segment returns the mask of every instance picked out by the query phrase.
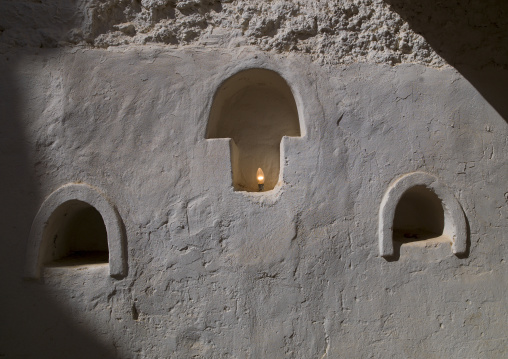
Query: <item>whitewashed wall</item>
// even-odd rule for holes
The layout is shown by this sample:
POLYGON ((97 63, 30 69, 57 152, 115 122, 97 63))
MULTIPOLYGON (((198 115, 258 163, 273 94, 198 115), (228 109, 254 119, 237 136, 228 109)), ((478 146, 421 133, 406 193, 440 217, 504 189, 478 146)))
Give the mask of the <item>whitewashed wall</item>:
POLYGON ((246 44, 221 48, 193 42, 189 45, 135 44, 104 49, 68 43, 52 50, 3 41, 0 56, 1 81, 0 184, 2 190, 0 272, 1 286, 0 357, 63 358, 432 358, 506 358, 507 312, 508 127, 506 107, 502 107, 504 68, 477 69, 468 79, 451 66, 430 67, 423 61, 396 65, 368 60, 327 65, 300 51, 277 52, 246 44), (266 194, 234 191, 231 181, 230 143, 226 139, 205 140, 208 117, 216 89, 231 75, 248 68, 266 68, 277 72, 287 81, 295 97, 303 137, 282 139, 282 184, 266 194), (114 208, 104 219, 119 226, 118 243, 113 252, 125 257, 114 259, 116 271, 106 265, 49 268, 34 262, 32 222, 50 194, 69 183, 89 186, 114 208), (383 197, 395 180, 411 172, 424 172, 439 180, 439 191, 456 200, 466 219, 466 253, 455 255, 450 241, 415 242, 402 245, 396 256, 382 258, 379 246, 379 212, 383 197), (42 269, 39 280, 25 271, 26 267, 42 269))

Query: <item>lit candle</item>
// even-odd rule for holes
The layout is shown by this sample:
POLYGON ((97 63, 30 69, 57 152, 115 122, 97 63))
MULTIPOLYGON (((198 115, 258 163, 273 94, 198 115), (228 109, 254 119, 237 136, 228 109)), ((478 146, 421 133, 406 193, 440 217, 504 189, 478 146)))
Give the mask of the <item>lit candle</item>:
POLYGON ((259 191, 263 191, 264 187, 264 174, 261 168, 258 168, 256 178, 257 176, 258 187, 259 191))

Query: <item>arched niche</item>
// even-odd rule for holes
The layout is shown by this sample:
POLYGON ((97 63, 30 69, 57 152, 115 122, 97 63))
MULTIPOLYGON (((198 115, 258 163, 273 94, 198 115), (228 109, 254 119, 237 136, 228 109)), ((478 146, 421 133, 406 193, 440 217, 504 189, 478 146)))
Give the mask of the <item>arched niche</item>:
POLYGON ((396 206, 393 223, 393 230, 392 239, 401 242, 408 242, 441 237, 444 233, 444 220, 445 216, 441 200, 431 189, 423 185, 417 185, 406 190, 399 200, 396 206))
POLYGON ((105 196, 96 189, 86 184, 68 184, 51 193, 41 206, 32 224, 27 250, 27 258, 25 276, 34 279, 40 277, 42 266, 54 264, 59 262, 70 266, 75 265, 104 263, 109 263, 110 275, 114 277, 122 277, 126 275, 127 269, 124 232, 121 220, 116 210, 105 197, 105 196))
POLYGON ((441 184, 435 176, 422 172, 414 172, 400 177, 390 185, 382 200, 379 215, 379 245, 380 255, 384 257, 394 257, 394 241, 403 243, 415 241, 436 239, 443 240, 450 240, 452 252, 457 255, 465 254, 467 245, 467 233, 465 216, 460 205, 453 195, 441 184))
POLYGON ((230 138, 232 177, 234 189, 238 191, 258 191, 258 184, 256 178, 257 169, 262 167, 265 177, 264 191, 271 190, 278 184, 281 173, 281 161, 280 144, 283 136, 301 136, 301 132, 297 107, 292 91, 284 79, 276 72, 269 70, 256 68, 240 71, 222 83, 215 94, 209 117, 206 135, 207 139, 220 138, 230 138))

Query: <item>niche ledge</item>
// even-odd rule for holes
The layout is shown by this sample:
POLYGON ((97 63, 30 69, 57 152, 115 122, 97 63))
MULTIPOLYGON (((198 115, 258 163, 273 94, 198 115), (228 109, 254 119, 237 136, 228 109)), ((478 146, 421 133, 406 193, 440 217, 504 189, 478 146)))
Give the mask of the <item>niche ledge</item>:
POLYGON ((192 173, 191 178, 196 180, 196 186, 204 186, 207 191, 218 192, 233 192, 234 195, 238 195, 257 203, 273 204, 277 202, 283 193, 288 189, 292 187, 292 183, 296 183, 298 168, 297 163, 299 152, 297 145, 306 140, 304 137, 293 137, 283 136, 281 140, 280 149, 280 166, 281 170, 279 174, 278 180, 274 188, 261 191, 251 191, 235 189, 233 179, 234 173, 231 158, 231 147, 234 146, 234 140, 230 138, 206 139, 199 144, 199 151, 204 155, 208 156, 209 160, 203 162, 202 166, 196 168, 192 167, 192 173))
POLYGON ((273 189, 266 191, 259 192, 239 191, 233 191, 234 194, 237 194, 254 202, 260 204, 266 204, 271 205, 276 203, 284 192, 285 184, 280 181, 273 189))
POLYGON ((439 246, 445 243, 450 243, 452 252, 458 256, 465 255, 467 250, 467 237, 466 220, 462 209, 459 203, 455 198, 438 180, 435 176, 422 172, 413 172, 396 179, 389 187, 382 200, 379 215, 379 255, 385 258, 395 258, 395 247, 403 245, 407 248, 418 247, 439 246))
POLYGON ((84 184, 71 183, 61 187, 49 195, 39 209, 32 224, 27 248, 25 272, 25 278, 32 279, 38 279, 41 275, 42 267, 46 267, 52 271, 56 268, 102 268, 109 266, 109 275, 116 278, 125 276, 127 272, 127 262, 125 237, 121 219, 115 208, 100 191, 90 185, 84 184), (74 252, 64 238, 58 248, 55 244, 62 232, 64 237, 74 238, 77 248, 74 252), (92 235, 89 239, 83 233, 92 235), (75 239, 77 235, 84 238, 75 239))
POLYGON ((279 185, 284 163, 280 161, 281 153, 281 142, 285 136, 296 137, 301 137, 300 121, 297 105, 292 90, 284 78, 277 72, 261 68, 249 68, 238 72, 222 82, 216 91, 210 109, 205 138, 210 139, 226 138, 230 140, 230 157, 233 189, 238 192, 258 192, 257 171, 260 167, 264 173, 263 181, 265 192, 273 190, 279 185))

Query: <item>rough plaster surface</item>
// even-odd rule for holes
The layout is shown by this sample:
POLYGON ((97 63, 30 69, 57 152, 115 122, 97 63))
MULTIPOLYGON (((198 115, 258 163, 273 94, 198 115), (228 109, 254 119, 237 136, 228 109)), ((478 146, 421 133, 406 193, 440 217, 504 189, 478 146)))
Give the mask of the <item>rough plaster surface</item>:
POLYGON ((162 44, 175 48, 191 46, 233 49, 248 45, 258 46, 259 50, 285 54, 292 53, 308 54, 313 60, 323 64, 350 64, 358 62, 367 62, 395 64, 404 63, 417 63, 438 68, 450 64, 461 67, 460 72, 489 67, 508 68, 508 35, 508 3, 501 0, 474 0, 447 2, 436 0, 303 0, 299 1, 263 0, 65 0, 46 1, 26 0, 1 0, 0 5, 0 54, 17 47, 53 48, 74 45, 104 48, 112 46, 124 47, 128 45, 162 44))
MULTIPOLYGON (((313 12, 326 14, 324 2, 240 2, 223 3, 102 1, 72 2, 1 1, 0 55, 0 187, 2 191, 0 274, 2 319, 0 323, 0 358, 63 358, 507 358, 508 150, 505 56, 489 56, 504 51, 503 5, 494 13, 444 11, 444 19, 437 5, 422 8, 419 2, 393 2, 396 13, 380 2, 338 2, 329 18, 337 22, 330 32, 297 32, 295 23, 313 12), (248 68, 264 68, 278 72, 293 91, 303 137, 283 137, 281 144, 281 185, 266 193, 237 192, 232 185, 230 140, 205 138, 215 90, 229 77, 248 68), (40 280, 23 280, 24 266, 32 261, 30 227, 52 192, 77 181, 97 188, 117 212, 125 228, 126 275, 111 277, 109 266, 43 267, 40 280), (379 255, 379 213, 384 195, 398 178, 413 171, 434 175, 464 210, 468 239, 464 256, 453 255, 450 241, 416 242, 401 246, 398 256, 387 260, 379 255), (452 29, 483 28, 479 42, 463 43, 464 32, 425 30, 425 41, 407 27, 422 29, 424 18, 452 29), (365 52, 379 40, 361 41, 363 35, 377 30, 376 23, 388 25, 382 41, 394 39, 393 47, 365 52), (444 66, 436 52, 448 60, 486 68, 476 73, 444 66), (401 32, 407 32, 412 53, 405 54, 397 43, 401 32), (252 11, 246 29, 233 30, 241 16, 252 11), (281 20, 274 32, 263 33, 273 17, 281 20), (178 43, 153 38, 158 31, 171 39, 173 29, 178 43), (333 44, 323 54, 317 50, 329 40, 333 44), (99 49, 118 40, 124 45, 99 49), (344 33, 349 50, 340 46, 344 33), (208 28, 221 18, 221 25, 208 28)), ((478 2, 462 2, 452 9, 463 9, 478 2)))
POLYGON ((417 62, 441 67, 446 63, 429 45, 423 37, 412 31, 406 22, 383 1, 379 0, 230 1, 208 0, 77 0, 70 2, 61 0, 56 2, 7 1, 6 11, 12 15, 11 20, 0 24, 2 31, 0 41, 8 46, 23 46, 48 47, 63 46, 67 43, 98 47, 119 46, 134 44, 159 43, 179 47, 191 44, 219 48, 235 48, 247 45, 257 45, 261 50, 281 53, 296 52, 308 54, 314 59, 324 63, 350 63, 361 61, 384 63, 417 62), (20 21, 17 15, 25 11, 28 16, 20 21), (44 12, 43 21, 39 20, 40 12, 44 12))
POLYGON ((246 48, 235 51, 164 50, 158 47, 123 51, 86 50, 48 51, 20 57, 17 65, 4 74, 4 97, 16 92, 22 105, 9 115, 23 130, 21 150, 14 154, 2 149, 2 162, 8 167, 11 160, 26 164, 27 183, 8 185, 19 206, 12 208, 18 216, 4 235, 11 254, 1 274, 16 294, 1 299, 9 309, 2 321, 2 355, 64 357, 82 345, 104 357, 139 358, 174 357, 234 358, 447 357, 476 357, 499 358, 506 356, 507 159, 507 124, 455 69, 436 70, 417 65, 388 66, 367 64, 324 68, 300 56, 279 57, 246 48), (285 77, 295 96, 306 136, 283 139, 283 187, 265 194, 234 192, 228 139, 206 140, 205 133, 214 92, 227 76, 251 67, 269 68, 285 77), (41 282, 21 281, 29 226, 44 198, 61 185, 78 180, 100 188, 119 212, 126 229, 128 252, 128 274, 123 280, 109 277, 107 267, 45 268, 41 282), (399 259, 389 262, 378 255, 378 213, 384 193, 395 179, 414 170, 435 174, 460 203, 469 222, 469 255, 461 259, 452 254, 449 241, 422 246, 402 246, 399 259), (33 332, 32 346, 20 345, 19 336, 33 332))

